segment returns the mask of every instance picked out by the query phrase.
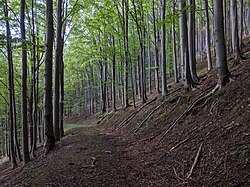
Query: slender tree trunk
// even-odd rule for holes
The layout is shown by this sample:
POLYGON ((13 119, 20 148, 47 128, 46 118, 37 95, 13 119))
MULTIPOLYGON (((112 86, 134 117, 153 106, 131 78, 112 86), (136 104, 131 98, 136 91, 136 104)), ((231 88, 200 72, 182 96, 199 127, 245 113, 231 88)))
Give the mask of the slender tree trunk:
POLYGON ((60 119, 60 73, 62 58, 61 60, 62 54, 62 48, 63 44, 62 35, 62 0, 57 0, 57 16, 56 35, 56 40, 55 59, 54 78, 54 96, 53 117, 54 131, 55 141, 59 141, 60 139, 60 127, 59 123, 60 119))
POLYGON ((159 83, 159 70, 158 72, 159 66, 159 60, 158 56, 159 58, 158 46, 157 35, 158 31, 157 30, 156 20, 155 9, 155 3, 154 5, 155 0, 153 0, 152 6, 153 12, 153 18, 154 34, 154 49, 155 53, 154 57, 155 67, 154 66, 155 72, 155 89, 158 94, 160 92, 159 83))
POLYGON ((175 12, 175 5, 176 7, 174 0, 173 2, 173 8, 172 12, 173 10, 172 14, 173 18, 172 19, 172 36, 173 42, 172 40, 173 46, 173 57, 174 73, 174 79, 175 83, 178 83, 179 82, 178 73, 177 57, 176 41, 176 37, 175 24, 175 20, 174 16, 175 12))
MULTIPOLYGON (((188 0, 189 2, 190 9, 188 15, 189 13, 189 24, 188 35, 188 39, 189 45, 188 43, 189 51, 189 63, 191 75, 193 82, 196 83, 198 82, 198 78, 196 70, 196 55, 195 51, 196 47, 195 42, 195 5, 195 0, 188 0)), ((202 45, 202 33, 201 35, 201 47, 202 45)))
POLYGON ((224 29, 223 10, 223 1, 221 0, 215 0, 217 1, 213 1, 214 12, 215 28, 215 38, 216 44, 215 42, 216 52, 216 63, 218 78, 218 86, 223 86, 230 81, 230 76, 227 65, 227 56, 225 42, 224 29))
POLYGON ((190 91, 192 87, 192 81, 189 64, 189 59, 188 40, 187 20, 186 11, 186 5, 185 1, 179 0, 179 4, 180 16, 179 20, 180 32, 180 39, 181 57, 181 63, 183 67, 183 73, 182 78, 183 76, 183 82, 184 88, 186 91, 190 91))
POLYGON ((248 8, 247 17, 247 21, 248 31, 248 35, 250 35, 250 0, 247 1, 247 8, 248 6, 247 10, 248 8))
POLYGON ((234 55, 234 62, 235 64, 239 64, 241 59, 241 54, 239 46, 239 36, 238 25, 238 21, 237 4, 237 0, 231 0, 231 11, 230 13, 231 17, 231 21, 232 27, 231 25, 232 33, 232 47, 234 55))
MULTIPOLYGON (((16 106, 15 93, 14 86, 13 88, 13 111, 14 127, 14 138, 15 150, 20 161, 23 161, 20 148, 19 146, 18 137, 17 125, 17 121, 16 116, 17 118, 16 111, 16 106)), ((14 82, 14 78, 13 79, 13 84, 14 82)), ((12 73, 13 75, 14 76, 14 73, 12 73)))
POLYGON ((116 111, 116 88, 115 84, 116 80, 116 56, 115 41, 114 34, 112 37, 113 52, 112 63, 112 105, 113 111, 116 111))
POLYGON ((129 105, 128 94, 128 57, 129 53, 128 48, 128 28, 129 30, 128 23, 129 5, 129 0, 122 0, 122 4, 123 8, 122 7, 123 15, 123 31, 124 49, 124 56, 123 77, 124 85, 123 94, 124 102, 124 106, 126 109, 129 105))
POLYGON ((240 50, 242 53, 243 44, 243 40, 242 42, 244 30, 244 4, 243 0, 240 0, 240 14, 239 29, 239 42, 240 50))
POLYGON ((7 0, 6 0, 3 5, 5 18, 6 29, 7 43, 6 43, 8 62, 8 76, 9 82, 8 80, 9 98, 9 119, 10 117, 9 124, 9 137, 10 155, 9 153, 12 164, 13 169, 14 168, 17 167, 16 157, 15 153, 14 134, 14 116, 13 97, 14 91, 13 72, 13 58, 12 53, 11 38, 11 34, 9 21, 8 12, 8 7, 7 0))
POLYGON ((162 96, 164 96, 166 95, 168 91, 167 90, 167 83, 166 66, 166 26, 165 22, 166 8, 166 0, 163 0, 162 2, 162 6, 161 21, 163 22, 162 27, 162 43, 161 48, 162 62, 161 66, 162 64, 162 96))
POLYGON ((211 51, 210 49, 211 45, 210 43, 211 39, 210 34, 210 30, 209 26, 210 22, 209 18, 208 5, 208 0, 204 0, 205 2, 205 9, 206 25, 206 44, 207 58, 207 62, 208 68, 207 66, 208 71, 211 71, 212 67, 213 69, 212 64, 211 51))
POLYGON ((33 88, 32 86, 33 91, 33 95, 32 95, 34 103, 34 110, 32 114, 33 124, 33 143, 31 149, 32 156, 35 157, 35 153, 37 144, 37 101, 38 103, 37 94, 39 94, 35 91, 37 91, 36 86, 37 86, 36 81, 36 61, 37 60, 39 59, 36 59, 37 54, 36 53, 36 44, 35 27, 35 23, 34 18, 35 20, 34 9, 34 0, 32 0, 32 57, 33 65, 32 78, 32 82, 33 88))
POLYGON ((148 18, 147 20, 147 37, 148 35, 147 40, 148 40, 147 53, 148 69, 148 90, 150 95, 152 91, 151 90, 152 85, 151 74, 151 44, 150 31, 148 23, 148 18))
POLYGON ((45 68, 44 89, 44 122, 46 139, 45 140, 45 154, 49 153, 53 148, 55 145, 55 140, 53 130, 53 126, 52 95, 52 73, 53 53, 53 5, 52 0, 46 0, 46 45, 45 64, 45 68))

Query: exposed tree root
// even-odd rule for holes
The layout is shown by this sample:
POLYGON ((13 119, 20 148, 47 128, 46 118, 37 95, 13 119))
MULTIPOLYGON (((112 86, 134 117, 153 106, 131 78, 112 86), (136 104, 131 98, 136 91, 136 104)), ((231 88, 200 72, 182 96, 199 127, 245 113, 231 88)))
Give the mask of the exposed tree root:
POLYGON ((186 180, 182 178, 178 176, 178 175, 174 167, 173 166, 173 170, 175 175, 179 180, 184 181, 186 180))
POLYGON ((97 124, 100 124, 107 116, 111 115, 108 119, 113 116, 113 114, 116 112, 112 111, 111 112, 107 112, 103 115, 101 117, 97 122, 97 124))
POLYGON ((176 126, 180 121, 181 120, 190 113, 191 110, 195 107, 201 102, 205 100, 214 94, 217 90, 221 88, 221 86, 217 85, 216 87, 207 94, 203 96, 200 96, 193 101, 187 108, 174 122, 165 132, 161 137, 159 140, 160 141, 161 141, 165 138, 166 134, 176 126))
MULTIPOLYGON (((152 111, 150 113, 137 127, 134 131, 135 134, 144 124, 153 114, 154 113, 160 108, 168 102, 168 100, 164 102, 157 107, 152 111)), ((176 104, 174 104, 176 105, 172 107, 169 113, 170 114, 174 109, 176 107, 180 100, 180 98, 179 98, 176 104)))
POLYGON ((138 113, 145 107, 152 103, 152 102, 156 101, 158 97, 156 97, 144 105, 139 108, 128 116, 125 120, 118 125, 118 129, 119 128, 126 124, 127 123, 138 113))
POLYGON ((187 177, 189 179, 191 176, 196 165, 198 161, 198 159, 200 155, 203 143, 201 143, 197 152, 195 159, 191 168, 187 177))

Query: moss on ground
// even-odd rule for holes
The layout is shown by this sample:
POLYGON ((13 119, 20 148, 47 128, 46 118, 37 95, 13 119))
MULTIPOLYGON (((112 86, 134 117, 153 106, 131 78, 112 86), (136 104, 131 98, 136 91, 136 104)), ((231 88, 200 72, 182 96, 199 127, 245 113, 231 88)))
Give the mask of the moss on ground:
POLYGON ((31 185, 31 187, 38 187, 44 184, 47 179, 49 175, 49 172, 47 171, 45 172, 44 172, 38 176, 34 179, 31 185))

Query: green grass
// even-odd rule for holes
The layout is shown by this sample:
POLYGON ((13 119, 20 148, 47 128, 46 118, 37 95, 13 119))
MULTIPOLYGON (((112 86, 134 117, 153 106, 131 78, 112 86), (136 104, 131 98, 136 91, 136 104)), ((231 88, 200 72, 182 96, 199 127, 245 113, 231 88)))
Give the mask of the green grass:
POLYGON ((33 182, 32 181, 31 187, 38 187, 44 184, 44 183, 47 179, 49 176, 49 172, 43 172, 43 173, 36 177, 33 182))
POLYGON ((64 131, 67 132, 72 129, 79 128, 84 128, 85 127, 86 129, 86 126, 78 124, 68 124, 66 125, 65 126, 64 131))
POLYGON ((85 129, 85 133, 90 134, 95 134, 101 132, 101 130, 94 127, 86 126, 88 125, 78 124, 69 124, 65 125, 64 131, 67 133, 67 132, 73 129, 79 128, 83 128, 85 129))

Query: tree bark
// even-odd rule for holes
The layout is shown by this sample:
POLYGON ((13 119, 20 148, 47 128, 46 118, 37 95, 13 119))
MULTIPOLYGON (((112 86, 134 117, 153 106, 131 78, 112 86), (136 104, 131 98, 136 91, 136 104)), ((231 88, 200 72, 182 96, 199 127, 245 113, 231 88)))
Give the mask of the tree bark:
MULTIPOLYGON (((198 82, 198 78, 196 70, 196 55, 195 51, 196 47, 195 43, 195 5, 195 0, 188 0, 189 6, 189 14, 188 12, 189 18, 189 22, 188 35, 189 59, 189 63, 191 75, 193 82, 196 83, 198 82)), ((202 37, 201 39, 201 44, 202 42, 202 37)))
POLYGON ((172 35, 173 43, 172 41, 173 45, 173 57, 174 73, 174 79, 175 83, 178 83, 179 82, 178 73, 177 57, 176 41, 176 37, 175 24, 175 20, 174 16, 175 12, 175 7, 176 5, 174 1, 173 2, 173 7, 172 18, 173 16, 172 21, 172 35))
POLYGON ((241 54, 239 46, 239 38, 238 21, 237 0, 231 0, 231 13, 230 11, 231 18, 232 40, 232 46, 234 57, 234 64, 239 64, 241 59, 241 54))
POLYGON ((167 90, 167 80, 166 76, 167 78, 166 71, 166 26, 165 22, 166 10, 166 0, 163 0, 162 2, 162 6, 161 21, 163 22, 161 30, 162 30, 162 38, 161 42, 162 40, 161 46, 162 64, 161 63, 162 67, 162 96, 164 96, 166 95, 168 91, 167 90))
POLYGON ((207 67, 208 71, 211 71, 213 67, 212 66, 211 50, 210 48, 211 46, 210 42, 211 40, 210 34, 210 30, 209 26, 210 22, 208 8, 208 0, 204 0, 205 2, 205 9, 206 25, 206 43, 207 59, 207 65, 208 65, 207 67))
POLYGON ((13 97, 14 91, 13 72, 13 58, 12 53, 11 38, 11 34, 9 21, 8 12, 8 7, 7 0, 5 0, 3 9, 4 7, 4 12, 6 28, 6 33, 7 41, 6 45, 8 61, 8 80, 9 98, 9 119, 10 117, 9 124, 9 137, 10 143, 9 141, 10 150, 9 148, 10 153, 10 157, 12 165, 13 168, 17 167, 16 157, 15 153, 14 136, 14 116, 13 97))
POLYGON ((52 73, 53 53, 53 24, 53 5, 52 0, 46 0, 46 46, 45 63, 44 94, 44 116, 45 136, 46 136, 45 143, 45 154, 47 154, 54 148, 55 144, 55 140, 53 130, 53 125, 52 94, 52 73))
POLYGON ((227 56, 225 42, 224 29, 223 10, 223 1, 221 0, 215 0, 217 1, 213 1, 214 14, 215 28, 215 38, 216 44, 215 42, 216 52, 216 63, 218 79, 218 86, 223 86, 230 81, 230 75, 228 70, 227 61, 227 56))
POLYGON ((181 0, 179 0, 179 6, 180 16, 179 20, 180 32, 180 41, 181 59, 181 63, 183 67, 183 72, 182 78, 183 76, 183 82, 184 88, 186 91, 190 91, 192 87, 192 81, 189 64, 189 59, 188 40, 187 20, 186 11, 186 2, 181 0))
POLYGON ((62 56, 62 48, 63 44, 62 33, 62 0, 57 0, 57 16, 56 35, 56 40, 55 59, 54 78, 54 96, 53 117, 54 131, 55 141, 59 141, 60 139, 60 127, 59 123, 60 119, 60 72, 62 60, 61 58, 62 56))
POLYGON ((114 34, 112 37, 113 52, 112 63, 112 105, 113 111, 116 111, 116 88, 115 84, 116 80, 116 56, 115 41, 114 34))
POLYGON ((157 28, 156 22, 155 7, 155 0, 152 1, 153 18, 154 34, 154 49, 155 53, 154 57, 155 67, 154 66, 155 74, 155 91, 158 93, 160 93, 159 82, 159 70, 158 72, 159 66, 159 54, 158 49, 159 51, 158 47, 157 34, 158 33, 157 28))

